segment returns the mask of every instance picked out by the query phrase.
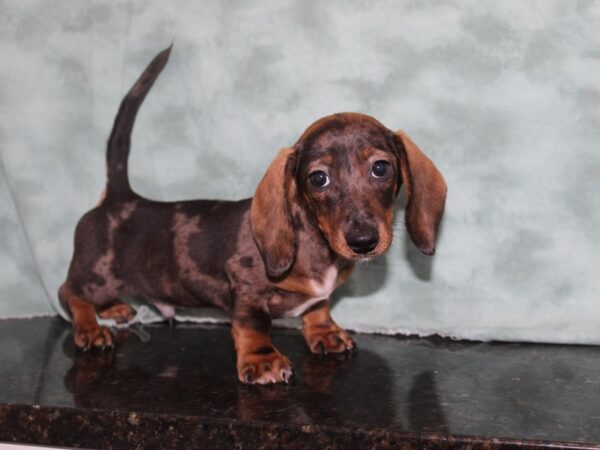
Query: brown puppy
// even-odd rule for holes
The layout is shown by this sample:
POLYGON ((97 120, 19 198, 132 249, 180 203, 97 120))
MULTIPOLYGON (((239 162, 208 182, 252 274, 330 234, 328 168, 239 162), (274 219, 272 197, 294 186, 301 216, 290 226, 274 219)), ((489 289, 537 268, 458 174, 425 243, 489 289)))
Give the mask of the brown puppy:
POLYGON ((72 315, 75 345, 83 350, 113 346, 111 331, 98 325, 95 315, 127 322, 135 314, 131 307, 118 301, 119 295, 139 295, 156 304, 166 316, 172 314, 174 306, 214 305, 228 311, 232 318, 232 330, 237 356, 238 379, 246 383, 287 382, 293 372, 289 359, 276 350, 269 336, 272 317, 302 316, 304 338, 312 352, 341 352, 354 349, 354 341, 332 320, 327 303, 331 292, 349 277, 355 261, 373 258, 385 252, 392 242, 393 204, 403 182, 407 193, 406 222, 410 236, 418 248, 426 254, 434 253, 436 230, 444 209, 446 185, 439 171, 403 132, 393 133, 371 117, 354 113, 337 114, 320 119, 308 128, 293 147, 280 150, 257 188, 254 198, 234 202, 202 200, 165 203, 148 200, 131 191, 126 171, 131 132, 138 108, 169 58, 170 48, 157 55, 121 103, 108 144, 107 158, 108 178, 105 194, 98 205, 82 217, 76 229, 74 254, 66 281, 59 290, 60 301, 72 315))

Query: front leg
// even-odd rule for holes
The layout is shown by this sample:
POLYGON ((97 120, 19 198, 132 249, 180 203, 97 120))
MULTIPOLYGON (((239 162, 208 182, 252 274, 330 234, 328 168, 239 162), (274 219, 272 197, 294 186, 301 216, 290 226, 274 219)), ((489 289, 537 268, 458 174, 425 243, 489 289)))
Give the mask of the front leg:
POLYGON ((242 313, 236 312, 232 322, 232 334, 237 356, 237 371, 239 382, 250 384, 265 384, 283 382, 287 383, 293 373, 292 367, 288 358, 276 350, 269 335, 272 320, 267 312, 256 309, 248 309, 242 313))
POLYGON ((321 354, 332 353, 341 353, 345 351, 353 351, 356 347, 354 341, 349 337, 348 333, 336 324, 332 318, 330 312, 328 299, 314 305, 302 315, 303 326, 302 331, 307 344, 312 352, 321 354))

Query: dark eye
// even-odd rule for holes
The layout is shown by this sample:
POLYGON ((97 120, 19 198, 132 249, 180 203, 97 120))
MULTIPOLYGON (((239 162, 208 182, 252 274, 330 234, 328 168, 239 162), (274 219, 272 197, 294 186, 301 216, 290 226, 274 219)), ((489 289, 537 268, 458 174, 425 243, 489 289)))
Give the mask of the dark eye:
POLYGON ((317 188, 323 188, 329 185, 330 183, 330 179, 328 175, 324 172, 319 170, 313 172, 309 175, 309 179, 312 185, 317 188))
POLYGON ((379 160, 374 163, 372 167, 372 176, 376 178, 382 178, 388 174, 390 166, 389 162, 383 160, 379 160))

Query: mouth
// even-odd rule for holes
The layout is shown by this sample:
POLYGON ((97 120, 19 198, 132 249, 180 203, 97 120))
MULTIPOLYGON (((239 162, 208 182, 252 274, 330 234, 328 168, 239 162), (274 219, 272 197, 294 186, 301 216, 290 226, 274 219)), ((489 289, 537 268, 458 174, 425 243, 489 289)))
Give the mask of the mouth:
POLYGON ((331 242, 330 246, 333 251, 340 257, 345 260, 354 262, 369 261, 376 258, 380 256, 386 252, 389 245, 382 245, 381 243, 374 249, 366 253, 361 253, 353 251, 349 246, 345 245, 335 245, 331 242))
POLYGON ((385 251, 379 251, 375 250, 364 254, 356 253, 354 252, 352 259, 354 261, 358 262, 365 261, 369 261, 374 259, 382 255, 385 251))

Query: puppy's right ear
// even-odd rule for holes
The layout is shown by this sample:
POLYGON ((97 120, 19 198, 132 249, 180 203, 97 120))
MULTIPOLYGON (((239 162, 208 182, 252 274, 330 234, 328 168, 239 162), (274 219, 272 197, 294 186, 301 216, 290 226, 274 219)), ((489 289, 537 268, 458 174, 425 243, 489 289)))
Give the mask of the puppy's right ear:
POLYGON ((295 159, 295 151, 291 148, 282 148, 267 170, 263 178, 259 184, 252 200, 250 215, 251 227, 253 236, 265 265, 268 277, 280 277, 288 271, 294 262, 297 244, 297 238, 291 217, 289 205, 296 190, 293 172, 293 163, 295 159))

